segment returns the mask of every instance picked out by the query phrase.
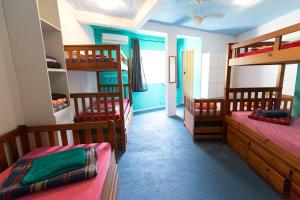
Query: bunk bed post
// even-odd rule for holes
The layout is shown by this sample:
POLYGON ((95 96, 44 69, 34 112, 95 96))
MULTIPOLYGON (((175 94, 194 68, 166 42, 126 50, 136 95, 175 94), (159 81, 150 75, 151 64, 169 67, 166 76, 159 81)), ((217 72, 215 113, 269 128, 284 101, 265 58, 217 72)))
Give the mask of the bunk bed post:
MULTIPOLYGON (((230 112, 230 103, 228 102, 229 100, 229 92, 231 81, 231 76, 232 66, 229 65, 229 59, 231 59, 233 55, 232 46, 235 43, 229 43, 227 47, 227 55, 226 68, 225 83, 224 96, 225 94, 224 101, 224 108, 223 113, 224 111, 224 116, 230 112)), ((222 139, 225 144, 226 142, 226 130, 227 128, 225 122, 223 125, 223 137, 222 139)))
POLYGON ((98 71, 96 71, 97 87, 97 91, 100 92, 101 92, 100 89, 100 83, 101 85, 100 80, 100 72, 98 71))
POLYGON ((125 126, 124 113, 123 96, 123 87, 122 76, 121 59, 121 51, 120 46, 119 44, 116 48, 117 63, 118 81, 118 87, 119 95, 118 93, 119 99, 119 106, 121 122, 121 129, 122 147, 121 147, 124 151, 126 148, 126 141, 125 126))
POLYGON ((132 105, 132 87, 131 72, 131 68, 129 59, 127 57, 128 72, 128 86, 129 92, 128 90, 129 93, 130 105, 132 105))
POLYGON ((232 66, 229 65, 229 59, 231 59, 233 55, 232 46, 235 43, 229 43, 227 47, 227 57, 226 66, 225 83, 225 87, 224 92, 225 98, 225 110, 224 108, 225 114, 228 114, 230 109, 228 101, 229 96, 229 92, 231 81, 231 76, 232 66))
POLYGON ((279 109, 281 105, 282 94, 283 86, 285 71, 286 66, 285 64, 281 64, 278 71, 276 86, 278 88, 277 101, 275 107, 277 109, 279 109))

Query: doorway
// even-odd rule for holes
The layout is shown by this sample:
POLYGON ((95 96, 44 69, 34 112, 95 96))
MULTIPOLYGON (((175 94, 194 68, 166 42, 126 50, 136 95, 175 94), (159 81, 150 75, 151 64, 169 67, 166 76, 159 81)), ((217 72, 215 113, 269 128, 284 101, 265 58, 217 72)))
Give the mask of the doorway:
POLYGON ((184 99, 184 95, 188 95, 194 98, 200 98, 201 91, 201 57, 201 53, 202 45, 201 38, 190 37, 186 36, 177 36, 177 59, 178 67, 177 74, 178 78, 177 85, 177 106, 176 115, 181 118, 183 118, 184 99))

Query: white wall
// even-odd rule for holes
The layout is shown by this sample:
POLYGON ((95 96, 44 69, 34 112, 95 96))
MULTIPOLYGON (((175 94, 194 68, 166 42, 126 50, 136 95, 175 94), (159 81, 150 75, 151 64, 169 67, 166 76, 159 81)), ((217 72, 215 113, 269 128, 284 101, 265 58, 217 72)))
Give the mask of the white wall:
POLYGON ((2 0, 0 2, 0 62, 0 89, 1 93, 0 98, 0 135, 17 127, 16 126, 24 123, 23 113, 19 96, 19 91, 16 77, 13 62, 9 40, 5 17, 3 7, 2 0))
MULTIPOLYGON (((211 59, 215 59, 214 56, 215 55, 225 54, 227 50, 227 43, 235 41, 235 37, 224 35, 211 33, 200 31, 184 28, 173 26, 165 25, 157 23, 151 22, 147 22, 142 28, 143 30, 159 32, 168 34, 167 35, 168 40, 167 45, 168 49, 167 56, 176 56, 176 40, 173 38, 177 38, 177 36, 188 36, 192 37, 201 38, 202 42, 202 54, 208 53, 212 54, 211 59)), ((169 116, 176 114, 176 87, 171 84, 167 83, 167 88, 168 88, 167 92, 169 99, 167 96, 167 105, 171 105, 167 109, 169 116)), ((204 78, 200 84, 206 85, 205 84, 209 87, 210 83, 203 83, 204 78)), ((200 96, 203 97, 208 96, 208 94, 202 95, 200 96)), ((166 65, 166 72, 168 69, 168 65, 166 65)), ((209 68, 213 67, 212 65, 208 65, 209 68)), ((222 65, 226 65, 225 61, 222 65)), ((198 56, 203 56, 201 55, 195 55, 198 56)), ((209 76, 209 74, 206 75, 209 76)), ((203 71, 202 74, 203 76, 203 71)))
MULTIPOLYGON (((277 77, 278 67, 274 66, 261 66, 257 67, 253 67, 247 68, 235 67, 233 75, 233 86, 242 87, 257 87, 262 86, 266 87, 271 86, 275 86, 276 81, 277 77)), ((300 22, 300 8, 286 15, 269 22, 249 31, 238 36, 237 39, 239 41, 245 40, 280 29, 300 22)), ((283 91, 284 94, 294 95, 295 84, 297 71, 297 64, 288 65, 286 69, 283 91)), ((300 33, 298 32, 289 35, 282 40, 294 40, 300 38, 300 33)))
MULTIPOLYGON (((95 44, 94 37, 93 29, 88 25, 82 25, 75 19, 74 15, 74 11, 72 7, 64 0, 58 1, 60 20, 62 32, 63 41, 64 45, 85 44, 95 44)), ((97 92, 97 85, 96 76, 95 72, 89 72, 69 71, 68 73, 69 85, 71 93, 78 92, 97 92)))

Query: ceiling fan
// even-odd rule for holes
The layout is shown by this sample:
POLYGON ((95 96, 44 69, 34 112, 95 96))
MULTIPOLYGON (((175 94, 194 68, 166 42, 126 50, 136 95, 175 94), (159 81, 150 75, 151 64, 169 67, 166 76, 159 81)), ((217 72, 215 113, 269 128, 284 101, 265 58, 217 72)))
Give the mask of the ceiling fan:
POLYGON ((190 2, 196 6, 196 13, 190 13, 186 16, 178 20, 174 23, 181 24, 183 24, 190 20, 192 21, 194 25, 200 26, 204 19, 209 18, 221 18, 225 16, 225 14, 223 13, 209 13, 205 15, 200 15, 200 8, 202 4, 203 4, 205 0, 191 0, 190 2))

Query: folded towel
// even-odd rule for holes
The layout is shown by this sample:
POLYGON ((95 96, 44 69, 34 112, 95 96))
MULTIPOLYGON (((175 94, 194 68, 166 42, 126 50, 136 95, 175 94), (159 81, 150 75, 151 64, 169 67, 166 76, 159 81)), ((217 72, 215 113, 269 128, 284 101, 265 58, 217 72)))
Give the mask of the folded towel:
POLYGON ((257 111, 257 115, 265 117, 288 117, 288 112, 284 111, 280 109, 276 109, 274 110, 259 110, 257 111))
POLYGON ((8 177, 0 189, 0 200, 9 200, 18 198, 23 196, 29 194, 42 191, 47 189, 54 188, 61 186, 92 178, 97 176, 97 150, 94 148, 87 148, 86 150, 87 156, 87 160, 86 165, 82 168, 66 173, 60 175, 46 180, 29 185, 21 185, 21 180, 31 167, 32 163, 32 159, 22 159, 18 160, 8 177))
POLYGON ((31 168, 23 178, 21 182, 22 185, 27 185, 42 181, 62 174, 82 168, 86 165, 87 155, 85 148, 76 148, 64 151, 33 159, 31 168))
POLYGON ((290 125, 290 118, 288 117, 266 117, 258 115, 258 110, 256 110, 254 111, 247 117, 254 120, 263 121, 265 122, 278 124, 283 125, 290 125))

